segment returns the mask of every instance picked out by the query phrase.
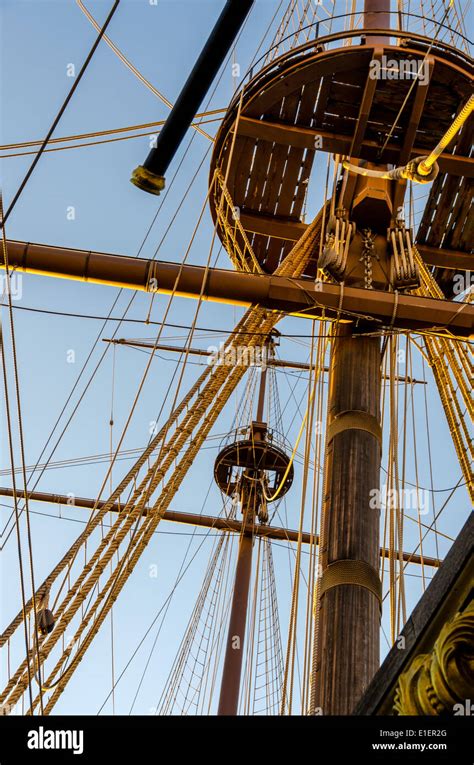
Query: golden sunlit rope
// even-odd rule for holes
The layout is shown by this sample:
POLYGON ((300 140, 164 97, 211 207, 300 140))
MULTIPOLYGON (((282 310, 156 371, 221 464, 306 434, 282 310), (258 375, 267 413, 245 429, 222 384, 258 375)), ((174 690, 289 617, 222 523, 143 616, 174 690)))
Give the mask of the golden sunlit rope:
POLYGON ((392 180, 410 180, 420 184, 432 182, 437 177, 438 169, 436 161, 474 110, 474 94, 469 99, 438 143, 427 157, 419 157, 409 161, 405 166, 397 167, 391 170, 381 171, 374 170, 351 164, 347 159, 343 161, 344 168, 350 172, 364 176, 392 180))

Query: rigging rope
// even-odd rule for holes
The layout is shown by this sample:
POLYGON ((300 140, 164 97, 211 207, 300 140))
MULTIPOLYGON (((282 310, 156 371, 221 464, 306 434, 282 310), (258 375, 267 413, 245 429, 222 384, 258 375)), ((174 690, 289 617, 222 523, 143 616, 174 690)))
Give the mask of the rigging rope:
POLYGON ((53 133, 60 121, 91 60, 103 36, 118 7, 120 0, 115 0, 114 4, 111 9, 102 27, 98 30, 99 33, 74 82, 69 92, 53 122, 34 159, 12 200, 5 214, 1 223, 3 228, 31 176, 53 133))
MULTIPOLYGON (((10 282, 10 274, 3 204, 3 197, 0 190, 0 216, 2 232, 2 252, 6 275, 6 290, 8 297, 9 320, 10 330, 16 405, 22 477, 25 496, 27 487, 25 453, 22 416, 14 323, 10 282)), ((28 684, 30 696, 32 692, 31 679, 33 673, 30 669, 30 661, 29 638, 25 619, 26 615, 25 592, 20 530, 20 520, 18 508, 13 447, 13 439, 8 390, 7 370, 2 328, 0 318, 0 348, 2 359, 4 390, 6 409, 10 460, 11 464, 17 535, 17 541, 22 603, 22 614, 25 628, 26 652, 26 659, 28 663, 28 684)), ((32 652, 34 665, 34 653, 36 653, 36 663, 38 667, 38 673, 41 683, 41 675, 39 649, 39 625, 37 608, 41 601, 36 598, 31 527, 28 500, 26 499, 25 508, 29 566, 32 595, 33 620, 34 628, 33 642, 34 648, 32 652)), ((43 697, 40 693, 40 709, 43 714, 43 697)))
MULTIPOLYGON (((95 131, 86 133, 69 135, 56 138, 51 138, 48 143, 50 146, 54 144, 69 142, 75 140, 85 140, 91 138, 113 135, 140 129, 161 127, 165 124, 166 120, 157 121, 131 125, 124 127, 100 131, 95 131)), ((44 139, 0 145, 0 151, 4 151, 31 147, 41 145, 44 139)), ((196 118, 202 120, 202 118, 226 113, 226 109, 215 109, 202 112, 196 114, 196 118)), ((8 156, 17 156, 15 155, 2 155, 2 159, 8 156)), ((142 133, 141 136, 153 133, 142 133)), ((213 120, 212 122, 221 120, 213 120)))
MULTIPOLYGON (((107 35, 103 34, 103 39, 115 54, 130 71, 156 96, 169 108, 173 109, 173 104, 145 78, 139 71, 125 56, 107 35)), ((100 26, 81 0, 76 0, 77 4, 94 28, 99 32, 100 26)), ((191 126, 198 132, 212 142, 215 140, 212 137, 200 128, 198 124, 192 122, 191 126)))
POLYGON ((430 183, 436 178, 438 171, 436 161, 472 113, 474 109, 474 95, 471 95, 468 101, 461 109, 444 135, 427 157, 419 157, 409 161, 406 165, 389 170, 379 171, 352 164, 347 160, 343 160, 343 167, 350 172, 364 176, 392 180, 410 180, 419 184, 430 183))
POLYGON ((313 380, 309 377, 307 394, 308 398, 307 408, 298 439, 301 437, 302 429, 306 423, 309 413, 310 417, 306 433, 306 443, 299 525, 298 541, 293 581, 287 649, 280 710, 280 714, 291 714, 294 676, 294 667, 296 651, 297 622, 300 578, 301 574, 301 550, 302 534, 309 464, 309 458, 314 411, 315 395, 318 383, 324 368, 324 358, 329 338, 324 342, 322 354, 320 344, 319 351, 314 364, 314 344, 311 350, 311 365, 313 369, 313 380))
MULTIPOLYGON (((96 585, 100 573, 118 548, 131 526, 135 523, 135 532, 126 551, 127 567, 122 571, 116 566, 116 574, 107 581, 100 594, 75 633, 74 640, 76 645, 82 633, 94 617, 88 632, 61 678, 45 708, 46 715, 52 709, 109 611, 112 603, 124 585, 176 491, 179 487, 202 443, 228 398, 245 372, 245 367, 228 368, 221 366, 211 372, 207 368, 192 390, 195 394, 209 375, 208 383, 197 396, 197 403, 187 411, 175 438, 171 437, 167 445, 163 440, 162 459, 156 461, 107 535, 81 573, 56 613, 57 619, 56 627, 43 643, 42 657, 44 661, 87 596, 96 585), (138 524, 145 501, 155 490, 173 463, 180 449, 190 437, 206 412, 208 412, 183 458, 178 462, 168 483, 139 528, 138 524), (109 594, 100 612, 95 616, 101 602, 109 590, 109 594), (209 413, 210 402, 214 405, 209 413)), ((282 275, 302 273, 320 232, 320 219, 316 218, 279 267, 278 272, 282 275)), ((257 329, 268 333, 280 318, 281 314, 270 314, 259 308, 249 309, 238 326, 242 339, 250 348, 258 343, 257 329)), ((146 449, 144 454, 110 498, 91 522, 96 525, 103 514, 120 495, 148 457, 146 449)), ((1 699, 17 699, 23 694, 25 666, 23 662, 9 683, 1 699)), ((89 535, 86 529, 47 580, 52 584, 89 535)), ((58 662, 46 682, 48 687, 63 667, 64 655, 58 662)), ((21 613, 3 634, 1 639, 6 639, 22 619, 21 613)), ((160 434, 164 437, 172 422, 178 418, 176 410, 160 434)), ((192 397, 189 393, 177 408, 182 412, 192 397)), ((226 344, 231 345, 236 341, 232 334, 226 344)))

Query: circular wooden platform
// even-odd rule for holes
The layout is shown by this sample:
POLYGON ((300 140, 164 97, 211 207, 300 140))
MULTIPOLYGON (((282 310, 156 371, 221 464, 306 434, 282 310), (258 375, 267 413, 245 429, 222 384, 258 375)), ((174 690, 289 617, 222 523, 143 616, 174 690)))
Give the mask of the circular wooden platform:
POLYGON ((237 476, 241 477, 244 472, 257 476, 267 475, 268 487, 272 495, 279 487, 283 480, 284 484, 279 493, 280 497, 287 493, 293 481, 294 470, 289 458, 284 451, 267 441, 260 442, 252 439, 243 440, 230 444, 221 451, 216 459, 214 470, 214 478, 222 492, 232 496, 237 488, 238 480, 237 476))
MULTIPOLYGON (((472 59, 453 47, 401 31, 397 45, 376 45, 371 35, 389 34, 388 30, 360 31, 328 35, 292 50, 259 71, 243 88, 242 105, 230 166, 229 160, 241 93, 236 94, 218 132, 211 164, 211 178, 216 166, 228 177, 227 186, 258 261, 266 272, 272 273, 305 229, 301 214, 316 151, 320 150, 383 163, 400 164, 433 148, 472 91, 472 59), (383 67, 387 60, 406 66, 406 62, 422 62, 427 54, 424 74, 413 86, 413 79, 374 78, 370 76, 377 60, 383 67), (384 152, 379 150, 410 90, 401 118, 384 152)), ((469 159, 471 126, 467 125, 460 137, 440 161, 440 180, 447 175, 454 177, 455 195, 472 196, 473 159, 469 159)), ((221 193, 217 191, 210 199, 211 212, 215 221, 221 193)), ((468 246, 469 234, 467 230, 457 247, 468 246)), ((314 275, 314 261, 307 270, 307 275, 314 275)), ((219 235, 224 242, 222 227, 218 224, 219 235)), ((449 218, 449 204, 445 216, 449 218)))

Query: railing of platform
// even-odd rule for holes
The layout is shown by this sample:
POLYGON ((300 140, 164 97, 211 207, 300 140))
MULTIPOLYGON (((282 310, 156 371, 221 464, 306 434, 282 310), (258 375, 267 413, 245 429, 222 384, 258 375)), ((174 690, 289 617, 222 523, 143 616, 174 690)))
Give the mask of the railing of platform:
MULTIPOLYGON (((473 42, 468 38, 448 25, 433 20, 433 34, 437 31, 449 32, 459 43, 455 46, 433 36, 427 36, 405 29, 398 28, 364 29, 345 29, 320 36, 320 31, 325 22, 319 20, 302 28, 279 41, 265 52, 260 58, 253 62, 243 77, 239 87, 233 97, 229 109, 238 101, 241 90, 253 79, 258 79, 278 66, 282 58, 296 57, 302 55, 316 46, 335 47, 340 47, 341 40, 356 42, 358 38, 367 38, 384 35, 392 39, 411 41, 431 49, 434 54, 438 51, 443 51, 462 60, 472 67, 472 57, 460 48, 472 46, 473 42), (314 36, 306 42, 295 47, 291 47, 291 42, 297 35, 314 28, 314 36), (270 60, 269 56, 273 51, 281 49, 285 44, 289 44, 289 50, 270 60)), ((419 14, 397 11, 391 11, 390 15, 396 16, 399 24, 401 19, 423 21, 427 21, 426 17, 419 14)), ((350 18, 360 16, 360 12, 336 15, 332 17, 332 22, 346 20, 350 18)), ((383 12, 373 11, 374 14, 383 12)), ((420 53, 426 52, 421 49, 420 53)))
MULTIPOLYGON (((312 6, 310 12, 305 14, 308 23, 303 24, 303 19, 299 18, 292 22, 298 26, 290 33, 285 35, 283 31, 288 29, 290 25, 288 18, 283 30, 282 25, 275 36, 271 46, 262 57, 265 64, 304 42, 309 41, 312 29, 318 26, 317 34, 312 37, 313 41, 321 34, 329 34, 335 31, 350 31, 362 26, 364 17, 362 10, 337 15, 332 13, 325 7, 324 2, 328 1, 334 6, 333 0, 319 0, 314 3, 307 3, 312 6), (315 16, 319 13, 326 14, 323 18, 315 16), (313 18, 309 21, 311 14, 313 18)), ((441 19, 415 13, 414 9, 405 12, 399 3, 397 10, 390 12, 391 16, 395 16, 393 31, 406 31, 416 34, 422 34, 431 39, 435 37, 441 41, 448 42, 456 47, 465 47, 465 52, 469 52, 469 41, 464 37, 462 24, 455 6, 450 10, 454 14, 453 23, 457 22, 457 28, 444 23, 447 11, 443 6, 439 14, 441 19)), ((372 15, 379 13, 387 14, 387 11, 372 11, 372 15)))
MULTIPOLYGON (((357 24, 363 20, 363 14, 360 10, 350 13, 344 13, 331 16, 326 19, 318 19, 297 29, 284 37, 278 39, 251 67, 255 69, 260 62, 266 63, 300 45, 299 39, 303 34, 307 38, 305 42, 313 42, 319 38, 321 31, 324 35, 336 32, 342 32, 363 31, 362 27, 356 31, 357 24), (308 39, 312 29, 316 29, 312 38, 308 39), (352 28, 346 29, 348 20, 352 28), (342 28, 334 30, 334 26, 342 28)), ((443 37, 449 35, 451 39, 449 44, 459 49, 463 47, 468 54, 471 41, 455 28, 436 19, 409 11, 396 10, 389 12, 391 16, 395 16, 397 25, 391 28, 392 37, 397 36, 397 32, 408 32, 414 34, 420 34, 430 40, 436 39, 440 42, 446 42, 443 37)), ((371 11, 371 16, 381 13, 386 15, 389 11, 371 11)), ((323 8, 323 4, 318 4, 317 8, 323 8)))

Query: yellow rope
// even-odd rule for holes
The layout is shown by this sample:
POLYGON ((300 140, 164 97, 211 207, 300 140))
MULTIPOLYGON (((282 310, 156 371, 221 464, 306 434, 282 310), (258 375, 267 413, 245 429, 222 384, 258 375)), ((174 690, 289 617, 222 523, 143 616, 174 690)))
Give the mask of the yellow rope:
POLYGON ((309 426, 306 430, 305 459, 303 469, 301 499, 297 549, 293 581, 288 638, 280 708, 280 714, 284 715, 287 709, 287 715, 291 715, 292 709, 297 628, 299 596, 299 588, 301 572, 301 557, 302 535, 306 497, 312 425, 314 413, 314 398, 320 371, 314 364, 314 335, 315 323, 313 322, 310 357, 310 364, 313 368, 308 381, 308 398, 307 413, 310 412, 309 426), (311 376, 314 376, 314 382, 311 386, 311 376))
POLYGON ((268 502, 273 502, 279 495, 285 483, 296 455, 299 444, 307 421, 309 410, 315 394, 315 388, 313 387, 308 406, 306 409, 298 434, 293 451, 290 458, 289 462, 278 487, 274 494, 271 496, 266 495, 264 484, 262 484, 263 495, 268 502))
POLYGON ((430 155, 419 164, 418 171, 421 175, 429 175, 434 164, 442 152, 449 144, 459 130, 474 110, 474 94, 470 98, 461 110, 435 148, 431 151, 430 155))
POLYGON ((347 160, 343 160, 343 167, 350 172, 356 174, 369 177, 381 178, 388 180, 411 180, 419 184, 431 182, 435 178, 437 173, 436 167, 436 161, 444 149, 445 149, 474 110, 474 96, 472 96, 461 110, 436 146, 427 157, 421 158, 417 158, 408 162, 405 166, 398 167, 387 171, 380 171, 369 169, 352 164, 347 160))

